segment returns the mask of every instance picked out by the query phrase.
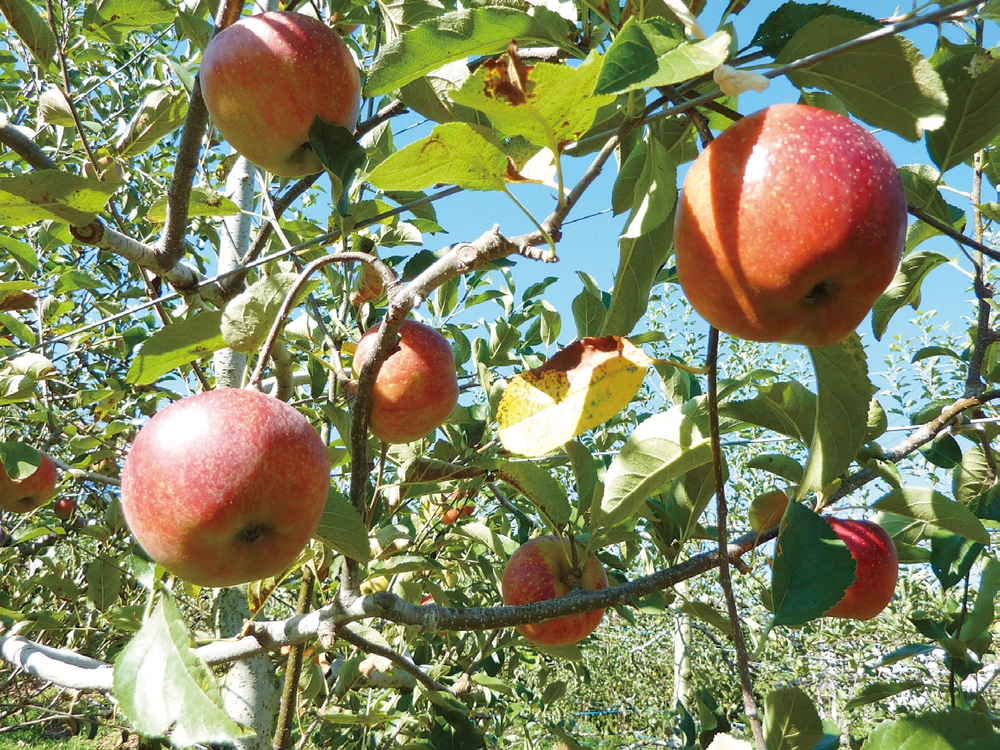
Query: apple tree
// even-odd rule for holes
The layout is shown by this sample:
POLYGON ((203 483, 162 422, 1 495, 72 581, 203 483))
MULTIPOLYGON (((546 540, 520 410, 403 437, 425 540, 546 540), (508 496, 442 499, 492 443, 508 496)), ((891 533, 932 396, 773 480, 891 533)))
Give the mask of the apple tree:
POLYGON ((86 734, 122 730, 142 746, 432 748, 613 746, 622 733, 679 748, 1000 748, 996 535, 1000 512, 996 453, 1000 338, 994 326, 1000 136, 997 0, 916 5, 910 10, 785 2, 525 0, 245 3, 239 0, 0 0, 4 37, 0 52, 0 409, 0 734, 51 725, 86 734), (239 387, 296 417, 317 459, 249 407, 218 410, 196 394, 239 387), (651 716, 604 710, 625 703, 659 706, 651 716))

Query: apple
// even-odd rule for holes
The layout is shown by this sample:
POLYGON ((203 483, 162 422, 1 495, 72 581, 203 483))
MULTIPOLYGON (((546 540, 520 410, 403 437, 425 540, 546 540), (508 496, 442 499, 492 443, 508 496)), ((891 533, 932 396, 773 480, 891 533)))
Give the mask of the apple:
POLYGON ((29 475, 16 480, 12 480, 0 464, 0 508, 17 513, 26 513, 34 510, 43 505, 54 495, 58 479, 57 467, 49 456, 42 452, 37 468, 29 475))
MULTIPOLYGON (((459 393, 452 347, 444 336, 428 325, 406 319, 399 330, 400 339, 397 348, 383 363, 377 375, 370 403, 369 429, 374 436, 387 443, 407 443, 423 437, 432 432, 446 420, 457 402, 459 393)), ((353 362, 354 371, 359 374, 373 347, 380 325, 366 331, 358 343, 353 362)))
POLYGON ((309 145, 309 130, 317 116, 327 122, 355 130, 360 104, 360 82, 358 68, 346 44, 335 31, 317 19, 294 12, 269 12, 241 19, 214 36, 205 50, 198 78, 206 106, 220 134, 250 162, 279 176, 297 177, 322 172, 323 166, 309 145))
POLYGON ((887 531, 872 521, 826 517, 836 534, 846 545, 857 565, 856 579, 848 588, 840 602, 826 612, 823 616, 849 619, 868 620, 873 618, 885 609, 894 594, 898 573, 898 557, 893 541, 887 531))
POLYGON ((61 497, 54 502, 53 507, 53 511, 56 516, 61 519, 67 520, 72 517, 73 514, 76 509, 76 503, 72 498, 61 497))
POLYGON ((692 165, 684 181, 674 225, 676 265, 679 281, 688 300, 697 312, 718 330, 749 340, 798 344, 816 347, 836 344, 856 328, 894 277, 904 244, 908 211, 903 186, 894 163, 882 145, 862 127, 840 114, 804 105, 775 105, 737 121, 706 147, 692 165))
POLYGON ((201 586, 224 587, 279 575, 293 562, 312 537, 320 520, 328 494, 330 463, 326 446, 308 420, 290 405, 256 390, 220 389, 186 397, 157 412, 139 431, 122 470, 121 502, 125 520, 140 545, 152 559, 182 579, 201 586))
MULTIPOLYGON (((573 590, 573 568, 569 553, 568 542, 553 535, 530 540, 518 548, 511 556, 504 570, 501 583, 504 605, 529 604, 565 596, 573 590)), ((568 615, 532 624, 517 626, 518 632, 526 639, 539 645, 556 646, 572 644, 580 641, 596 629, 604 614, 605 609, 595 609, 585 612, 568 615)), ((606 573, 594 554, 589 553, 579 574, 579 582, 585 590, 604 589, 608 584, 606 573)))
POLYGON ((441 523, 447 525, 453 524, 463 516, 471 516, 475 509, 475 505, 466 505, 459 508, 457 507, 449 508, 442 513, 441 518, 441 523))

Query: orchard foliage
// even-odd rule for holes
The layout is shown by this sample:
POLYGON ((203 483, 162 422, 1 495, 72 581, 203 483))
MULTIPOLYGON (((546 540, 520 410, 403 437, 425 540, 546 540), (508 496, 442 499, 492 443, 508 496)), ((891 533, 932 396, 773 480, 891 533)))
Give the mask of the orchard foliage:
POLYGON ((238 0, 0 0, 0 226, 0 459, 10 477, 30 475, 44 451, 61 467, 58 496, 76 503, 0 515, 0 733, 28 720, 75 715, 73 727, 110 725, 184 746, 226 742, 360 748, 580 747, 598 734, 650 736, 673 747, 863 748, 998 748, 997 541, 1000 507, 995 443, 1000 351, 993 299, 1000 217, 1000 75, 997 0, 920 6, 886 19, 833 5, 786 2, 437 0, 288 2, 341 31, 360 65, 364 99, 357 131, 316 120, 308 138, 325 172, 296 182, 246 168, 210 124, 196 76, 211 35, 253 9, 238 0), (910 220, 900 270, 856 334, 822 349, 753 344, 710 332, 685 303, 673 264, 672 233, 680 179, 714 132, 780 98, 835 110, 876 132, 898 163, 910 220), (332 463, 329 497, 316 536, 284 573, 237 591, 203 589, 169 575, 136 545, 120 511, 120 468, 139 429, 154 413, 187 394, 224 386, 262 388, 293 404, 321 433, 332 463), (453 347, 460 400, 440 429, 409 444, 382 444, 366 430, 373 383, 407 315, 437 328, 453 347), (501 606, 500 577, 507 558, 531 536, 560 535, 600 559, 610 586, 532 605, 501 606), (821 618, 855 580, 854 561, 820 513, 875 519, 893 537, 902 567, 896 596, 884 613, 866 623, 821 618), (603 627, 577 645, 538 648, 517 635, 516 626, 606 608, 603 627), (249 719, 232 709, 239 669, 251 670, 261 706, 249 719), (349 369, 361 333, 383 323, 361 372, 349 369), (580 231, 613 218, 617 247, 580 231), (494 223, 501 206, 514 205, 518 218, 494 223), (574 277, 554 261, 583 258, 574 277), (267 700, 277 673, 290 689, 267 700))

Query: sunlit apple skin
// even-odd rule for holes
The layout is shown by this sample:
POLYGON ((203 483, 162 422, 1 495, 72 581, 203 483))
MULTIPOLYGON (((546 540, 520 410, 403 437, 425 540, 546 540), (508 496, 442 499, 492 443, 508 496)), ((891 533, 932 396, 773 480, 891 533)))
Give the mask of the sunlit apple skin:
POLYGON ((294 561, 316 530, 328 495, 330 463, 325 445, 307 419, 288 404, 254 390, 223 389, 197 394, 173 403, 157 413, 138 433, 124 464, 121 493, 124 516, 137 541, 151 558, 178 577, 201 586, 224 587, 278 575, 294 561))
POLYGON ((56 500, 53 504, 53 511, 56 516, 57 517, 64 520, 71 518, 76 508, 76 503, 73 499, 64 497, 56 500))
POLYGON ((456 523, 462 516, 471 516, 475 510, 475 506, 471 505, 465 505, 460 508, 458 507, 449 508, 444 511, 441 516, 441 523, 445 525, 450 525, 456 523))
MULTIPOLYGON (((568 543, 553 536, 531 539, 516 550, 509 560, 503 574, 501 583, 504 605, 529 604, 565 596, 571 591, 570 576, 572 572, 572 563, 568 555, 568 543)), ((604 614, 605 609, 597 609, 517 627, 518 632, 526 639, 539 645, 558 646, 576 643, 595 631, 604 614)), ((581 584, 585 590, 604 589, 608 584, 606 573, 594 554, 587 555, 581 574, 581 584)))
POLYGON ((884 610, 893 596, 898 576, 898 558, 896 549, 888 532, 876 523, 865 520, 842 519, 826 517, 836 534, 846 545, 857 564, 856 579, 848 588, 842 600, 823 616, 860 620, 872 619, 884 610))
POLYGON ((11 479, 0 465, 0 508, 17 513, 27 513, 41 507, 54 495, 58 479, 57 467, 49 456, 42 453, 39 464, 33 473, 18 480, 11 479))
MULTIPOLYGON (((369 429, 374 436, 388 443, 407 443, 428 435, 446 420, 457 402, 459 393, 452 347, 442 335, 429 325, 406 319, 399 330, 400 339, 398 347, 383 363, 377 375, 370 404, 369 429)), ((354 370, 358 374, 370 355, 379 325, 368 330, 358 343, 354 358, 354 370)))
POLYGON ((202 94, 211 117, 222 136, 241 154, 254 164, 279 176, 296 177, 320 172, 323 166, 309 145, 309 131, 316 117, 355 130, 360 104, 360 83, 358 69, 348 47, 335 31, 316 19, 294 12, 267 12, 243 19, 225 29, 212 39, 205 50, 199 76, 202 94))
POLYGON ((676 266, 680 284, 694 309, 718 330, 746 339, 820 347, 839 342, 858 326, 894 277, 905 241, 907 214, 905 193, 897 169, 883 146, 866 130, 845 116, 804 105, 775 105, 740 120, 728 128, 699 155, 685 178, 674 225, 676 266))

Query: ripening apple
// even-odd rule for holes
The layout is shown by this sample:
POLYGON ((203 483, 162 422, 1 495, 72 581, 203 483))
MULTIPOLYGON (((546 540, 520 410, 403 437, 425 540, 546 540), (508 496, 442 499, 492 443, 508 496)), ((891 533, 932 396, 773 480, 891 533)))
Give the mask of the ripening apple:
MULTIPOLYGON (((383 363, 377 375, 370 404, 369 429, 374 436, 388 443, 406 443, 422 438, 445 422, 457 402, 459 393, 452 347, 444 336, 428 325, 412 320, 405 320, 399 330, 400 341, 397 347, 383 363)), ((368 330, 359 341, 353 360, 354 372, 359 373, 370 354, 381 324, 368 330)))
POLYGON ((704 149, 686 175, 676 214, 674 232, 677 275, 686 296, 696 311, 718 330, 746 339, 817 346, 837 344, 858 326, 893 279, 905 241, 907 208, 903 186, 895 165, 883 146, 864 128, 843 115, 804 105, 775 105, 737 121, 704 149))
POLYGON ((467 517, 472 515, 475 509, 475 505, 463 505, 465 506, 449 508, 444 511, 441 516, 441 523, 445 525, 450 525, 455 523, 463 516, 467 517))
POLYGON ((872 521, 826 517, 836 534, 845 544, 856 562, 856 579, 848 588, 840 602, 826 612, 823 616, 861 620, 872 619, 886 608, 894 593, 898 574, 898 557, 893 541, 887 531, 872 521))
POLYGON ((12 480, 0 464, 0 508, 17 513, 27 513, 36 509, 43 505, 54 495, 58 479, 57 467, 49 456, 42 453, 37 467, 31 474, 16 480, 12 480))
POLYGON ((76 503, 72 498, 62 497, 56 500, 53 504, 53 511, 56 516, 57 517, 64 520, 71 518, 76 509, 76 503))
MULTIPOLYGON (((520 605, 544 601, 564 596, 572 591, 572 561, 569 554, 569 542, 554 536, 533 538, 521 546, 512 554, 502 575, 502 592, 504 605, 520 605)), ((580 641, 596 629, 604 614, 604 609, 596 609, 517 627, 518 632, 526 639, 539 645, 554 646, 568 645, 580 641)), ((606 588, 608 584, 606 573, 594 554, 589 552, 580 573, 580 583, 585 590, 596 590, 606 588)), ((577 549, 583 554, 578 544, 577 549)))
POLYGON ((214 36, 205 50, 199 74, 200 86, 208 110, 220 134, 250 162, 279 176, 296 177, 320 172, 323 166, 309 145, 309 131, 316 117, 355 130, 360 104, 360 82, 358 68, 346 44, 335 31, 316 19, 296 12, 268 12, 241 19, 214 36))
POLYGON ((320 520, 328 494, 330 463, 326 446, 308 420, 290 405, 255 390, 221 389, 186 397, 159 411, 139 432, 126 459, 122 473, 121 501, 125 519, 136 539, 150 557, 176 576, 197 585, 216 587, 230 586, 278 575, 293 562, 312 537, 320 520))

